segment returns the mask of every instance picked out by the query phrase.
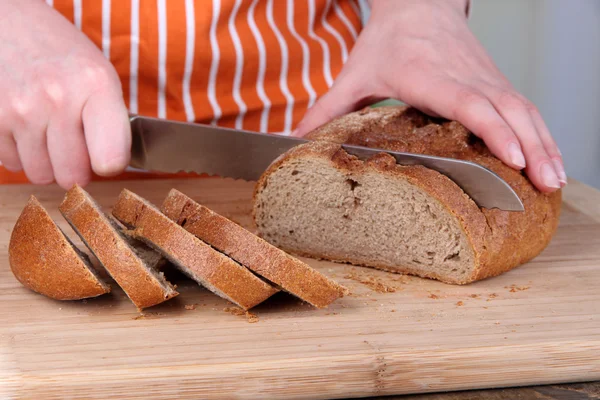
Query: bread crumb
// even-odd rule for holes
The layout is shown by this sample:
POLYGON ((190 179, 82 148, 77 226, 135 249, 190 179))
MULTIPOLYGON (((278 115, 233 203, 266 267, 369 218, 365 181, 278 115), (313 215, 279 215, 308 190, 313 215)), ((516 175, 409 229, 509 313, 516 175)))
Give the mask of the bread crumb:
POLYGON ((363 284, 368 287, 372 290, 379 293, 392 293, 398 289, 385 283, 380 279, 376 278, 372 276, 362 275, 359 274, 353 271, 343 277, 346 279, 350 279, 358 282, 363 284))
POLYGON ((393 310, 391 310, 389 311, 393 313, 397 311, 395 309, 391 309, 393 310))
POLYGON ((462 301, 458 301, 456 304, 456 306, 463 306, 464 304, 464 302, 462 301))
POLYGON ((167 314, 161 313, 157 313, 152 312, 148 313, 143 313, 131 319, 135 320, 152 319, 156 319, 164 316, 167 314))
POLYGON ((427 296, 432 299, 439 299, 439 296, 436 295, 432 293, 429 294, 431 295, 427 296))
POLYGON ((195 310, 198 305, 199 304, 189 304, 184 306, 185 310, 195 310))
POLYGON ((483 307, 483 309, 488 309, 488 307, 483 307))
POLYGON ((246 311, 238 307, 227 307, 222 310, 233 315, 245 317, 248 323, 254 323, 259 322, 259 317, 255 314, 252 313, 248 311, 246 311))
POLYGON ((498 294, 494 293, 492 293, 488 295, 489 300, 490 299, 498 297, 498 294))
POLYGON ((480 295, 478 294, 471 294, 470 297, 473 298, 479 298, 480 295))
POLYGON ((506 289, 509 289, 509 292, 514 293, 520 291, 524 291, 529 289, 531 287, 529 286, 518 286, 514 284, 511 284, 513 285, 503 287, 506 289))

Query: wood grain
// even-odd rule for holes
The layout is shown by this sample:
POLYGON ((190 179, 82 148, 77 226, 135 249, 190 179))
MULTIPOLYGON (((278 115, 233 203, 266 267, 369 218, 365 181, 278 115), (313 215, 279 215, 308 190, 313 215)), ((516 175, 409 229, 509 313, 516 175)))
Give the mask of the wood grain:
MULTIPOLYGON (((317 310, 286 294, 279 294, 251 311, 258 316, 258 322, 249 323, 246 317, 223 311, 231 305, 173 272, 168 273, 182 295, 139 315, 120 289, 106 296, 87 301, 61 302, 50 300, 25 289, 12 277, 7 260, 7 247, 11 229, 29 195, 34 193, 71 237, 75 236, 56 209, 65 192, 56 187, 3 186, 0 198, 0 399, 102 399, 109 397, 141 399, 256 398, 342 398, 596 380, 600 378, 600 228, 600 193, 574 181, 565 191, 565 201, 559 231, 549 247, 535 260, 502 276, 461 287, 344 265, 306 259, 311 265, 350 288, 353 293, 324 310, 317 310), (386 284, 389 291, 381 294, 359 280, 386 284)), ((172 186, 246 227, 250 224, 251 183, 213 178, 200 180, 105 182, 92 184, 88 190, 104 207, 110 207, 124 186, 158 204, 172 186)))

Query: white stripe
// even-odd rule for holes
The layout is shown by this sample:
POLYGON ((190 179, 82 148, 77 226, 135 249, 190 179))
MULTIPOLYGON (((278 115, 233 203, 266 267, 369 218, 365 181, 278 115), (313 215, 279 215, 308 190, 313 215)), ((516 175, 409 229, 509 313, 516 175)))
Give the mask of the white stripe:
POLYGON ((368 1, 369 0, 357 0, 358 5, 359 9, 359 14, 361 17, 361 22, 364 24, 366 21, 365 17, 367 19, 370 14, 370 5, 368 1))
POLYGON ((53 0, 46 0, 46 2, 49 6, 53 7, 53 2, 54 4, 53 0))
POLYGON ((338 31, 331 26, 327 20, 327 16, 331 7, 331 0, 326 0, 326 5, 323 11, 321 18, 321 22, 323 26, 338 42, 340 46, 342 55, 342 61, 345 63, 348 57, 348 50, 345 42, 343 38, 338 31))
POLYGON ((239 112, 235 121, 235 129, 243 129, 243 119, 247 111, 247 107, 242 98, 240 91, 244 60, 244 55, 239 36, 235 27, 235 23, 236 17, 242 2, 242 0, 236 0, 228 21, 228 29, 231 36, 236 54, 236 67, 233 84, 233 98, 239 109, 239 112))
POLYGON ((267 20, 276 37, 280 47, 282 55, 282 60, 279 84, 286 100, 286 106, 284 128, 283 132, 287 135, 291 134, 292 120, 292 112, 294 104, 294 98, 288 88, 287 79, 289 59, 288 50, 285 40, 276 25, 273 18, 273 0, 268 0, 267 7, 267 20))
POLYGON ((263 108, 261 113, 260 126, 260 132, 265 133, 268 131, 268 119, 271 106, 270 100, 265 92, 264 85, 264 81, 266 70, 266 51, 263 39, 257 27, 254 17, 255 8, 258 3, 258 0, 254 0, 249 9, 247 18, 249 26, 257 44, 259 56, 259 60, 257 80, 256 86, 258 95, 263 103, 263 108))
POLYGON ((167 25, 166 4, 166 0, 158 0, 157 3, 158 25, 158 111, 157 113, 159 118, 166 118, 166 96, 165 92, 166 84, 166 62, 167 40, 167 25))
POLYGON ((194 0, 185 0, 186 26, 186 55, 183 80, 182 82, 183 102, 187 121, 192 122, 195 120, 195 114, 191 97, 190 83, 193 70, 195 43, 195 19, 194 0))
POLYGON ((354 40, 356 40, 358 35, 356 30, 355 28, 349 20, 340 6, 338 0, 334 0, 334 10, 338 17, 350 32, 354 40))
POLYGON ((353 9, 356 14, 360 17, 362 22, 362 12, 360 6, 360 0, 350 0, 349 3, 353 9))
POLYGON ((315 10, 315 0, 309 0, 308 4, 309 18, 308 22, 309 26, 309 37, 319 43, 322 49, 323 53, 323 72, 326 83, 330 88, 333 84, 333 80, 331 72, 330 58, 330 54, 328 44, 322 38, 315 34, 314 28, 315 10))
POLYGON ((82 28, 82 0, 75 0, 73 1, 74 11, 74 25, 75 25, 77 29, 81 30, 82 28))
POLYGON ((139 46, 139 14, 140 0, 131 0, 131 36, 130 41, 131 45, 130 50, 130 81, 129 100, 130 112, 135 114, 138 113, 138 80, 139 46))
POLYGON ((110 44, 111 32, 110 28, 111 18, 111 0, 102 0, 102 47, 105 58, 110 59, 110 44))
POLYGON ((308 108, 312 107, 316 100, 317 95, 311 83, 309 71, 310 67, 310 55, 308 46, 306 42, 297 32, 294 25, 294 0, 287 0, 287 24, 290 31, 296 40, 300 43, 302 50, 302 79, 303 85, 309 95, 308 108))
POLYGON ((222 112, 216 98, 216 80, 220 58, 220 52, 216 36, 216 31, 219 18, 219 14, 221 6, 220 4, 220 0, 212 0, 213 7, 213 11, 210 30, 209 34, 212 52, 211 65, 209 74, 208 91, 208 95, 209 101, 213 109, 213 116, 212 124, 216 124, 222 115, 222 112))

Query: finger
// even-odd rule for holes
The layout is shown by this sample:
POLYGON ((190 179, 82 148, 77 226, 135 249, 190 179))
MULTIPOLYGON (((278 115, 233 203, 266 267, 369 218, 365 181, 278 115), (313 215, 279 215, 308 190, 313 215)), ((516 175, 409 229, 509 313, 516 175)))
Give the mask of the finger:
POLYGON ((54 178, 53 170, 48 152, 45 128, 40 127, 24 127, 16 133, 15 138, 18 152, 23 168, 28 179, 35 184, 48 184, 53 182, 54 178))
POLYGON ((538 111, 534 110, 530 112, 535 126, 543 144, 553 163, 561 185, 563 188, 567 183, 567 177, 561 153, 546 124, 538 111))
POLYGON ((519 141, 512 130, 501 117, 483 93, 452 80, 445 80, 441 83, 422 82, 420 94, 408 102, 414 106, 442 116, 449 119, 458 121, 486 143, 491 152, 508 165, 519 170, 527 166, 521 149, 519 141))
POLYGON ((50 120, 47 132, 48 150, 53 169, 56 182, 63 188, 69 190, 75 183, 83 186, 87 184, 91 177, 91 172, 90 163, 81 121, 80 117, 77 112, 73 112, 67 113, 63 112, 55 116, 50 120))
POLYGON ((548 192, 553 191, 561 187, 560 182, 552 161, 543 143, 532 119, 530 111, 536 111, 530 103, 514 92, 495 89, 487 89, 488 93, 488 97, 498 112, 511 128, 519 139, 524 152, 527 164, 526 173, 531 180, 538 189, 548 192))
POLYGON ((5 168, 10 171, 15 172, 22 170, 22 166, 19 157, 17 148, 16 143, 12 135, 8 134, 0 135, 0 160, 5 168))
POLYGON ((92 168, 99 175, 108 176, 117 174, 124 170, 129 163, 131 147, 131 133, 127 111, 120 92, 110 89, 104 89, 96 92, 87 100, 82 112, 83 128, 92 168))
MULTIPOLYGON (((334 119, 339 116, 346 114, 383 99, 382 97, 371 95, 368 85, 363 83, 357 85, 357 82, 364 82, 364 80, 356 79, 342 71, 342 72, 330 90, 324 95, 308 110, 303 118, 291 135, 292 136, 301 137, 322 125, 334 119)), ((353 75, 359 74, 354 72, 353 75)))
POLYGON ((302 137, 313 130, 339 116, 354 110, 355 105, 352 101, 352 98, 345 95, 346 88, 344 83, 340 82, 339 84, 334 84, 329 91, 318 100, 306 113, 301 121, 290 136, 302 137))

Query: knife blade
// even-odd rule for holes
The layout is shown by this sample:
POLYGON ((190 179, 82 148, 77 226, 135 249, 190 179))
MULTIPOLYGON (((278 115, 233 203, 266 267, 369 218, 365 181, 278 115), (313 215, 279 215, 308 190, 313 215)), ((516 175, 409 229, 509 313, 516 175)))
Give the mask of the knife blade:
MULTIPOLYGON (((293 147, 308 142, 306 139, 238 130, 201 124, 180 122, 140 116, 131 116, 132 139, 132 155, 130 165, 135 168, 164 172, 194 172, 246 180, 257 180, 260 176, 276 158, 293 147)), ((432 156, 384 150, 351 145, 342 145, 345 151, 363 160, 381 152, 390 153, 400 165, 422 165, 435 170, 449 177, 469 195, 481 208, 497 208, 510 211, 523 211, 524 207, 519 197, 505 181, 492 171, 478 164, 468 161, 432 156)))

